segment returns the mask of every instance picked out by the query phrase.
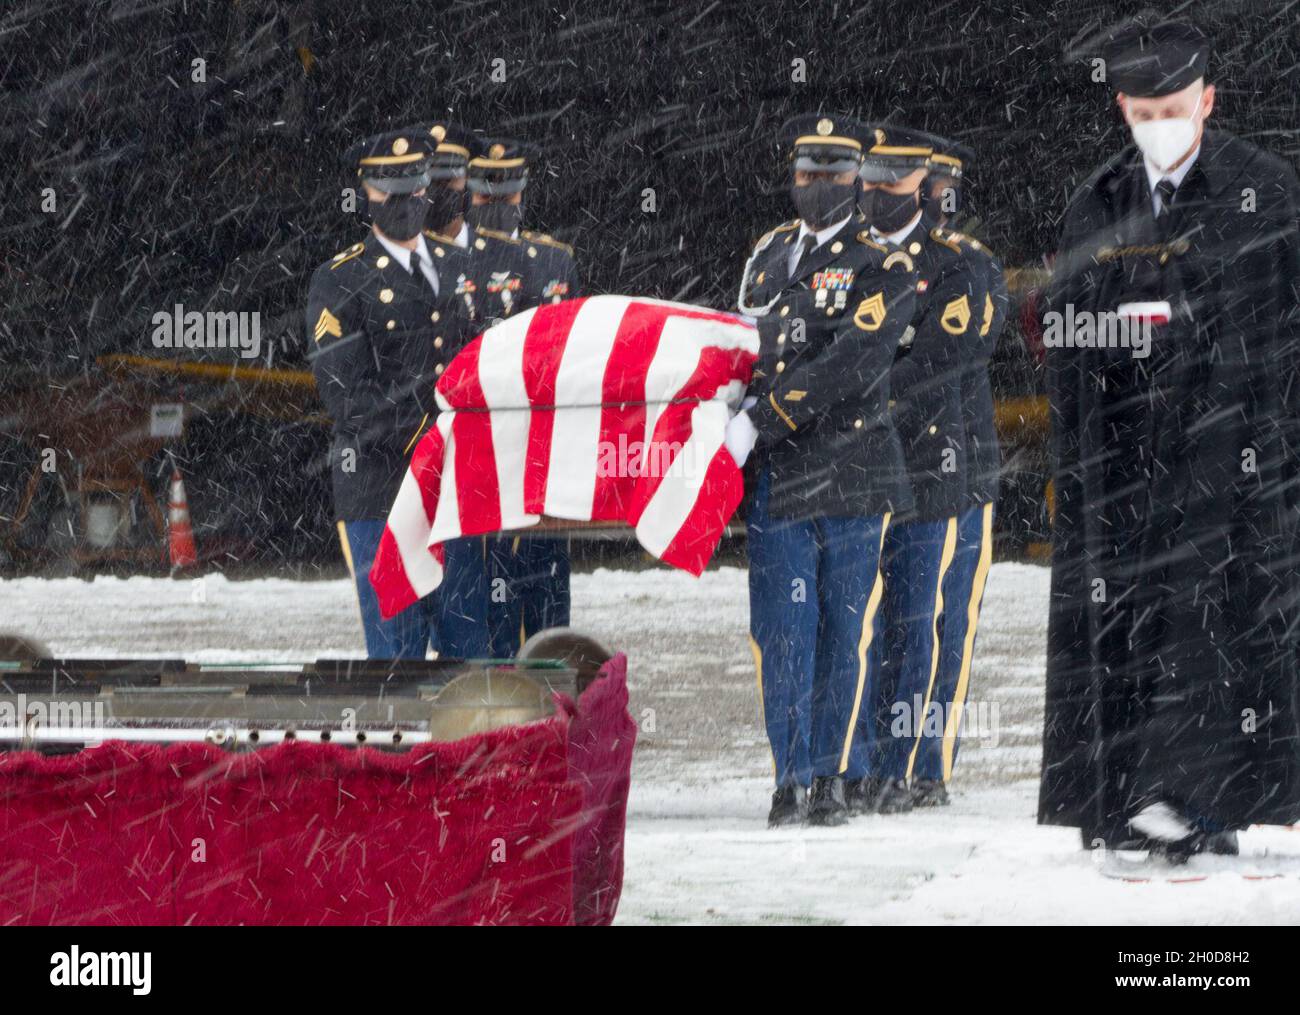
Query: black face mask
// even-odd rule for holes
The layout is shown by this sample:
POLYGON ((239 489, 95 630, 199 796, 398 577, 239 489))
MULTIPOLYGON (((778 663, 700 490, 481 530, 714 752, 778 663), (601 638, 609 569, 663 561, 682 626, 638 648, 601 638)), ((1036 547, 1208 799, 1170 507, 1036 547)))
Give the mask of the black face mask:
POLYGON ((815 230, 820 230, 847 217, 852 213, 859 189, 856 183, 842 184, 827 180, 816 180, 803 186, 792 186, 790 191, 792 199, 800 218, 815 230))
POLYGON ((410 240, 419 234, 424 225, 426 206, 425 195, 400 195, 390 194, 383 203, 369 202, 369 215, 376 226, 385 236, 396 241, 410 240))
POLYGON ((433 184, 427 192, 427 213, 425 221, 427 228, 439 234, 445 234, 449 227, 455 220, 464 216, 466 211, 467 191, 454 190, 449 187, 433 184))
POLYGON ((877 187, 864 191, 861 203, 861 210, 869 224, 882 234, 889 234, 899 231, 915 216, 920 206, 918 192, 902 194, 894 194, 877 187))
POLYGON ((523 208, 522 203, 514 204, 501 201, 491 201, 485 204, 471 204, 465 211, 466 221, 473 227, 491 230, 512 236, 521 226, 523 208))
POLYGON ((927 214, 939 222, 944 222, 950 219, 960 211, 962 206, 960 188, 956 183, 950 182, 932 188, 928 180, 924 185, 926 194, 924 208, 927 214))

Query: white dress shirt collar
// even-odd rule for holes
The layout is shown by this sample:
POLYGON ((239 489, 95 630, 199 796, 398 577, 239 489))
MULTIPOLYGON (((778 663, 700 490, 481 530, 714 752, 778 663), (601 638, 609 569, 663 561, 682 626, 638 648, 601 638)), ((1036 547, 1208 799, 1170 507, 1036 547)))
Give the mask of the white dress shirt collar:
MULTIPOLYGON (((391 256, 395 258, 408 273, 411 269, 411 250, 396 244, 376 231, 375 235, 391 256)), ((420 234, 417 239, 417 249, 424 264, 431 264, 430 256, 424 236, 420 234)))
POLYGON ((809 236, 815 237, 815 249, 821 246, 839 232, 850 221, 851 215, 821 230, 814 231, 805 222, 801 221, 799 233, 790 251, 787 262, 787 271, 793 273, 802 253, 804 237, 809 236))
POLYGON ((821 246, 841 230, 848 222, 852 215, 844 218, 838 222, 823 229, 815 231, 810 228, 807 223, 801 220, 800 229, 795 245, 798 249, 802 247, 804 237, 811 235, 815 237, 816 243, 814 249, 821 246))
POLYGON ((1199 143, 1188 158, 1173 171, 1167 173, 1160 170, 1144 157, 1144 166, 1148 180, 1150 192, 1154 195, 1157 183, 1163 179, 1169 179, 1177 190, 1197 160, 1201 147, 1199 143))

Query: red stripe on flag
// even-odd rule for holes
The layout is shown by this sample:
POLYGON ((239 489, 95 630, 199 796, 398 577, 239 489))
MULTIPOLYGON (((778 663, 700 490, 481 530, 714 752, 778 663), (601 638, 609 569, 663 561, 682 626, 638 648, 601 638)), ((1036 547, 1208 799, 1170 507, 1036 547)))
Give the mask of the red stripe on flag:
POLYGON ((413 453, 409 468, 417 482, 420 490, 425 517, 431 525, 436 513, 441 487, 441 475, 445 449, 445 440, 435 421, 417 445, 413 453))
MULTIPOLYGON (((387 619, 413 604, 419 597, 409 581, 405 564, 391 527, 395 520, 399 525, 413 523, 422 528, 433 518, 437 505, 444 448, 442 433, 434 426, 420 439, 412 456, 409 471, 418 484, 419 502, 399 496, 393 507, 389 523, 385 528, 368 577, 377 597, 382 617, 387 619)), ((445 559, 440 546, 434 549, 419 548, 414 552, 431 552, 440 563, 445 559)))
MULTIPOLYGON (((692 435, 692 415, 698 402, 717 395, 719 377, 744 375, 748 379, 755 358, 754 354, 741 350, 732 350, 705 346, 701 351, 696 369, 672 397, 673 404, 666 407, 657 420, 654 433, 649 436, 647 468, 627 504, 627 520, 634 526, 638 524, 642 514, 692 435)), ((686 462, 686 468, 712 467, 698 463, 686 462)))
POLYGON ((591 519, 624 519, 643 465, 654 460, 645 454, 644 435, 646 417, 645 394, 646 374, 658 346, 667 315, 666 308, 635 302, 628 305, 613 341, 602 384, 602 413, 591 519))
POLYGON ((478 374, 481 340, 477 340, 455 357, 458 374, 454 382, 458 400, 453 405, 469 410, 456 412, 452 427, 459 526, 462 533, 474 534, 498 530, 501 523, 500 495, 492 435, 490 412, 472 410, 486 408, 486 400, 478 374))
POLYGON ((408 580, 396 541, 390 528, 385 527, 369 575, 369 580, 375 592, 382 617, 388 619, 405 609, 417 601, 418 596, 408 580))
POLYGON ((729 520, 739 505, 743 496, 743 477, 725 447, 719 449, 709 464, 704 480, 692 510, 665 550, 661 559, 698 577, 707 565, 729 520))
POLYGON ((453 358, 436 385, 437 391, 442 394, 452 408, 486 409, 486 404, 478 376, 478 366, 482 343, 481 335, 469 343, 453 358))
MULTIPOLYGON (((535 311, 526 334, 523 355, 525 387, 530 405, 552 407, 555 403, 555 385, 560 363, 575 319, 586 299, 577 299, 541 306, 535 311)), ((552 408, 531 411, 524 481, 524 510, 531 514, 541 514, 544 506, 554 420, 552 408)))

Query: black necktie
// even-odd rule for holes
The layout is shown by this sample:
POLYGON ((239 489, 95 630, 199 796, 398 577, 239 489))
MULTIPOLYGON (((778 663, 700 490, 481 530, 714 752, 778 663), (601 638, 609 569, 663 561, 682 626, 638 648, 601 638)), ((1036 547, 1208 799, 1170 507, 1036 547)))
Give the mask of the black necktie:
POLYGON ((818 245, 815 234, 806 234, 800 242, 801 249, 795 261, 794 266, 790 274, 790 278, 795 279, 814 248, 818 245))
POLYGON ((411 251, 410 266, 413 278, 416 283, 426 286, 431 286, 436 293, 437 287, 431 285, 428 278, 423 271, 424 260, 418 250, 411 251))
POLYGON ((1160 201, 1160 206, 1156 216, 1157 221, 1164 221, 1168 219, 1176 190, 1175 186, 1170 179, 1162 179, 1156 184, 1155 191, 1160 201))

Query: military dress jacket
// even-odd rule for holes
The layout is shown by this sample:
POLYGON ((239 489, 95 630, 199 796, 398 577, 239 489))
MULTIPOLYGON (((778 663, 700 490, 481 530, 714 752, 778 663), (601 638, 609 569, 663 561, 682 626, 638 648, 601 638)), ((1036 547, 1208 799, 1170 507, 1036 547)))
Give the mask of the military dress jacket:
MULTIPOLYGON (((897 349, 891 375, 891 407, 902 444, 915 504, 913 511, 897 520, 937 521, 957 515, 967 504, 970 464, 963 385, 969 364, 992 334, 997 314, 980 243, 938 226, 925 215, 897 245, 911 257, 916 267, 916 312, 897 349)), ((983 358, 987 377, 987 354, 983 358)))
POLYGON ((466 309, 476 334, 529 308, 579 296, 577 273, 571 249, 547 237, 525 231, 517 237, 490 229, 477 228, 472 231, 468 252, 468 262, 456 282, 456 294, 466 309))
POLYGON ((990 297, 993 313, 991 326, 982 321, 976 339, 967 347, 962 380, 962 405, 966 438, 967 484, 965 508, 977 507, 997 502, 1001 467, 1001 455, 995 423, 995 403, 989 369, 990 362, 1002 332, 1009 309, 1009 297, 1002 266, 998 258, 987 248, 972 240, 972 250, 966 255, 981 263, 986 277, 985 287, 990 297))
POLYGON ((912 503, 901 443, 889 410, 890 370, 895 351, 914 314, 916 278, 909 255, 874 242, 862 217, 855 215, 822 245, 813 249, 791 277, 788 265, 800 222, 782 224, 759 241, 747 275, 742 308, 767 308, 757 319, 761 349, 749 393, 759 400, 749 413, 759 433, 749 472, 769 472, 769 511, 782 517, 873 516, 910 509, 912 503))
POLYGON ((340 520, 385 519, 406 469, 411 448, 435 413, 434 386, 446 365, 468 338, 469 322, 465 307, 454 298, 456 280, 466 262, 465 252, 449 243, 426 238, 430 259, 439 281, 437 294, 423 273, 407 271, 372 233, 315 270, 309 289, 306 316, 312 372, 333 428, 330 458, 335 515, 340 520))

